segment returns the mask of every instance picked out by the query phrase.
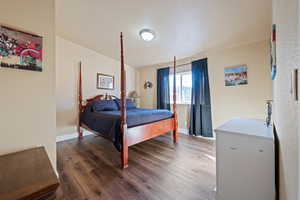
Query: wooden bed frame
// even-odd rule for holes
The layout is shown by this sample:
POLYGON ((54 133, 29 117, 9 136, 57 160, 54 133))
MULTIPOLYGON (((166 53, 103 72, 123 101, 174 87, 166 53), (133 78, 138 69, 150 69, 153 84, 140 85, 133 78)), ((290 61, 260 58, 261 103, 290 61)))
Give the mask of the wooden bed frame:
MULTIPOLYGON (((124 63, 123 38, 122 32, 120 35, 121 51, 121 110, 121 125, 120 125, 122 137, 121 161, 121 165, 123 169, 128 167, 128 147, 136 144, 167 133, 172 132, 174 144, 178 139, 178 135, 177 131, 178 127, 177 123, 176 102, 176 76, 174 76, 173 83, 174 81, 173 88, 173 117, 169 119, 162 120, 160 121, 134 127, 130 128, 127 128, 126 115, 126 73, 124 63)), ((106 95, 98 95, 92 98, 83 101, 82 96, 82 65, 80 62, 79 77, 79 93, 78 97, 79 99, 78 127, 79 139, 83 138, 83 132, 81 128, 83 128, 89 131, 110 141, 113 141, 109 138, 104 136, 99 133, 92 130, 82 123, 80 119, 81 114, 84 110, 85 106, 91 102, 96 99, 100 100, 104 100, 116 98, 115 96, 104 94, 106 95)), ((176 72, 176 57, 174 57, 174 75, 176 72)))

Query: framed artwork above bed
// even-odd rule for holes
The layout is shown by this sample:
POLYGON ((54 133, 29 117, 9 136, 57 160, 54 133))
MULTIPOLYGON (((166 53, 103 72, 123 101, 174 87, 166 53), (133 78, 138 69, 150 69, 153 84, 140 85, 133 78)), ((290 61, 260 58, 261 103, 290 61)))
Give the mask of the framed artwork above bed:
POLYGON ((100 73, 97 73, 97 89, 103 89, 110 90, 114 90, 114 76, 100 73))

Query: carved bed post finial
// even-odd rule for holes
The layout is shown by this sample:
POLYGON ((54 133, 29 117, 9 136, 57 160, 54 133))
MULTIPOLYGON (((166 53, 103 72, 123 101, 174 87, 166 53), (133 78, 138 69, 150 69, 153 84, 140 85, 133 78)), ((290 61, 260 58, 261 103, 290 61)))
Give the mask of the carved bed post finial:
POLYGON ((174 120, 174 124, 173 139, 174 143, 176 143, 178 138, 177 130, 178 128, 177 114, 176 109, 176 56, 174 56, 174 64, 173 68, 174 72, 173 79, 173 106, 174 120))
POLYGON ((81 113, 83 108, 82 89, 82 63, 80 60, 79 67, 79 83, 78 88, 79 86, 78 99, 78 122, 77 129, 79 138, 80 140, 83 136, 83 133, 81 129, 81 122, 80 117, 81 119, 81 113))
POLYGON ((122 168, 124 168, 128 167, 128 145, 126 133, 127 131, 126 112, 126 73, 124 63, 123 35, 121 31, 120 35, 121 55, 121 123, 122 141, 123 139, 122 146, 121 158, 122 162, 122 168))

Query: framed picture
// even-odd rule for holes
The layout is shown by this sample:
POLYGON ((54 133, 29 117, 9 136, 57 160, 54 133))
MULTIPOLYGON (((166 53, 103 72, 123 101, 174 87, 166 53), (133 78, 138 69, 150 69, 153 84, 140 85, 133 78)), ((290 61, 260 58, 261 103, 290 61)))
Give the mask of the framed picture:
POLYGON ((240 65, 242 66, 231 67, 225 68, 224 73, 225 71, 225 86, 229 86, 244 85, 248 84, 247 75, 247 66, 245 65, 240 65))
POLYGON ((0 25, 0 67, 7 68, 26 70, 37 71, 42 72, 43 48, 43 41, 42 37, 35 35, 10 28, 0 25))
POLYGON ((102 89, 113 90, 114 88, 114 76, 98 73, 97 74, 97 87, 98 89, 102 89))

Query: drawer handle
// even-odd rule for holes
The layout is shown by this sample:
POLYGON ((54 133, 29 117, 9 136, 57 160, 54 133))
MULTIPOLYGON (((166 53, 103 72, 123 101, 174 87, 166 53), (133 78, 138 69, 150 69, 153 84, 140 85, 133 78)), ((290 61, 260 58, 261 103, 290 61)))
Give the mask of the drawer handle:
POLYGON ((235 147, 230 147, 231 150, 237 150, 237 148, 235 147))

